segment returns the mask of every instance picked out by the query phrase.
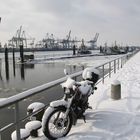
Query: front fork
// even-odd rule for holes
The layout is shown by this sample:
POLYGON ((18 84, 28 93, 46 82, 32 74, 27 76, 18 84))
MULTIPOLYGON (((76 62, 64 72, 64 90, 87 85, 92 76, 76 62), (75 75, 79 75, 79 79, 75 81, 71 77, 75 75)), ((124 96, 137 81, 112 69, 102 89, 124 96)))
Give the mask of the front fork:
POLYGON ((67 118, 68 114, 69 114, 70 110, 73 100, 74 96, 68 101, 69 103, 67 105, 65 114, 64 118, 67 118))
POLYGON ((68 105, 67 106, 64 118, 66 120, 67 117, 70 112, 72 116, 72 119, 73 125, 76 125, 77 119, 77 117, 72 108, 71 108, 74 97, 75 99, 75 94, 69 101, 68 105))

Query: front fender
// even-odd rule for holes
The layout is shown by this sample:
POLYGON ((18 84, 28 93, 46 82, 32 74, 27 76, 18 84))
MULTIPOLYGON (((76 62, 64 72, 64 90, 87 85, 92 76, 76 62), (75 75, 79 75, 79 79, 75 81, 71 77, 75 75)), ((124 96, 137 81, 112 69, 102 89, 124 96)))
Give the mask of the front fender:
POLYGON ((62 100, 56 100, 58 101, 54 101, 50 103, 50 107, 55 108, 61 106, 63 106, 67 108, 68 104, 68 101, 62 100))
MULTIPOLYGON (((50 103, 50 109, 55 108, 66 108, 67 109, 69 102, 64 100, 56 100, 58 101, 54 101, 50 103)), ((76 125, 77 120, 77 116, 70 107, 70 113, 73 124, 74 125, 76 125)))
MULTIPOLYGON (((42 130, 45 131, 45 128, 46 122, 52 112, 57 109, 66 110, 68 105, 68 102, 64 100, 59 100, 51 102, 49 107, 45 110, 42 120, 42 130)), ((71 119, 73 119, 72 116, 71 117, 71 119)), ((71 115, 71 113, 69 114, 71 115)))
POLYGON ((53 106, 54 107, 50 106, 46 109, 42 118, 42 130, 45 131, 45 127, 47 120, 52 112, 56 109, 58 108, 65 109, 67 109, 65 107, 61 105, 62 106, 55 106, 57 107, 53 106))

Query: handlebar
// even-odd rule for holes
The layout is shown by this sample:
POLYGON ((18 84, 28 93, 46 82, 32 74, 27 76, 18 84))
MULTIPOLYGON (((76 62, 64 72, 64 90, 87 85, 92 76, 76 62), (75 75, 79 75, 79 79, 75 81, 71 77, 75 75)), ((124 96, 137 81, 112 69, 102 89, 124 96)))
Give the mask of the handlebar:
MULTIPOLYGON (((81 83, 82 81, 80 82, 75 82, 76 87, 77 86, 81 86, 83 84, 81 83)), ((87 84, 95 84, 91 81, 87 80, 85 80, 86 83, 87 81, 87 84)), ((83 82, 84 82, 84 81, 83 81, 83 82)))

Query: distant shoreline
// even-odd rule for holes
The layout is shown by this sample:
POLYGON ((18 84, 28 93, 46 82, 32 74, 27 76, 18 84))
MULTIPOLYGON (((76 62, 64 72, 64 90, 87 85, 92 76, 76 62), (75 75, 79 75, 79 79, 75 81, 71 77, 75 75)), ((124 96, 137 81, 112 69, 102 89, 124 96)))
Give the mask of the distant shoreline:
MULTIPOLYGON (((67 49, 63 48, 24 48, 25 53, 26 52, 30 52, 43 51, 63 51, 74 50, 71 48, 65 48, 67 49)), ((0 53, 4 53, 5 49, 6 48, 0 48, 0 53)), ((16 52, 19 52, 20 50, 20 48, 14 48, 15 53, 16 52)), ((13 48, 8 48, 8 52, 13 52, 13 48)))

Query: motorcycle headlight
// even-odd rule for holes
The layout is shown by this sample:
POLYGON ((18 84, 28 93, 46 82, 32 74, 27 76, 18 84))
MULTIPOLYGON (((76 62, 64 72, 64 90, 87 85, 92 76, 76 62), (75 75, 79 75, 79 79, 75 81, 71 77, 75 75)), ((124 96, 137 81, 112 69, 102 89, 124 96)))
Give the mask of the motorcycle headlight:
POLYGON ((66 88, 65 91, 66 94, 70 94, 70 89, 66 88))

